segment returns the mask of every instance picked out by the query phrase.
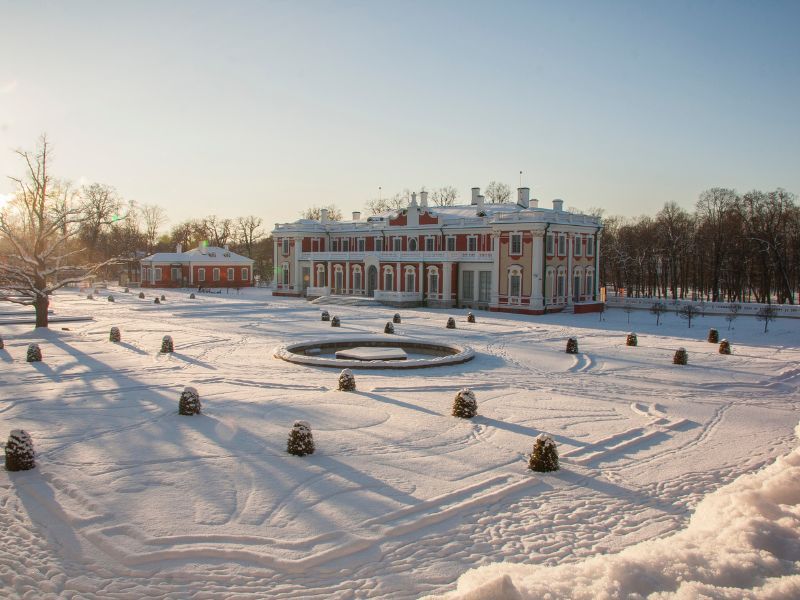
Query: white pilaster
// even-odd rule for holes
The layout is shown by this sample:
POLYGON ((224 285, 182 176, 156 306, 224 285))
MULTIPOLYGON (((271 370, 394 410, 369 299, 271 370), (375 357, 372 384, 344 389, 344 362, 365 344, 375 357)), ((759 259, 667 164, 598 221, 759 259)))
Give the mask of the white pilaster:
POLYGON ((442 298, 444 302, 451 302, 452 298, 451 299, 452 293, 451 287, 452 279, 452 263, 448 262, 444 262, 442 272, 443 279, 442 286, 442 298))
POLYGON ((533 309, 543 309, 544 303, 542 288, 545 274, 543 269, 544 253, 544 233, 540 231, 533 232, 532 249, 531 293, 530 304, 533 309))
POLYGON ((499 304, 500 272, 500 248, 501 246, 499 233, 492 233, 492 244, 493 260, 492 273, 491 292, 490 303, 495 306, 499 304))
POLYGON ((573 303, 572 295, 573 289, 573 256, 574 234, 569 233, 566 240, 567 256, 566 289, 566 304, 570 307, 573 303))

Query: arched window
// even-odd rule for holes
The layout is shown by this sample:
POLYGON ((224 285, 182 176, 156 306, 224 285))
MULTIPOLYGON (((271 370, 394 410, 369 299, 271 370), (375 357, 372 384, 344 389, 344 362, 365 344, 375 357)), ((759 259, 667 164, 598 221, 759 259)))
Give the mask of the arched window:
POLYGON ((561 303, 565 302, 566 290, 566 275, 564 267, 559 267, 557 273, 557 287, 556 302, 561 303))
POLYGON ((384 291, 394 291, 394 273, 392 267, 388 266, 384 268, 384 285, 383 287, 384 291))
POLYGON ((335 265, 334 270, 334 294, 342 294, 344 286, 344 274, 343 269, 341 265, 335 265))
POLYGON ((416 238, 409 238, 408 243, 408 251, 413 252, 413 251, 417 251, 417 242, 416 238))
POLYGON ((428 296, 432 298, 439 298, 439 273, 437 267, 428 267, 428 296))
POLYGON ((356 265, 353 269, 352 280, 352 286, 353 292, 361 293, 363 287, 362 276, 362 271, 360 266, 356 265))
POLYGON ((583 277, 582 268, 576 267, 573 271, 573 285, 572 294, 573 302, 578 302, 581 300, 582 292, 582 284, 583 277))
POLYGON ((545 288, 545 297, 548 303, 554 303, 555 281, 555 269, 552 267, 547 267, 546 271, 545 288))
POLYGON ((415 267, 411 266, 405 266, 405 292, 416 292, 416 271, 415 267))
POLYGON ((594 274, 594 269, 595 268, 591 267, 586 270, 586 277, 585 294, 588 300, 593 300, 595 297, 594 274))
POLYGON ((325 276, 325 266, 319 263, 316 268, 316 278, 317 276, 316 286, 320 287, 324 287, 326 285, 325 276))
POLYGON ((508 291, 509 303, 520 303, 520 299, 522 294, 522 266, 515 265, 508 268, 508 291))

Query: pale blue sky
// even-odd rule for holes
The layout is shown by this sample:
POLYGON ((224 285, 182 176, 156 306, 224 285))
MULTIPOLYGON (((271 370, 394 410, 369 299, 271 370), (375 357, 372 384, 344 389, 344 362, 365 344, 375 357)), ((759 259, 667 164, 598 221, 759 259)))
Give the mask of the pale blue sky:
MULTIPOLYGON (((361 208, 382 187, 385 195, 407 188, 456 186, 467 201, 470 188, 497 179, 517 187, 520 169, 534 196, 548 203, 556 196, 579 208, 602 206, 611 214, 655 213, 669 199, 691 207, 700 191, 712 186, 800 190, 800 35, 800 2, 293 2, 0 2, 0 176, 22 172, 9 149, 33 146, 39 134, 47 131, 56 153, 53 169, 60 176, 112 184, 128 199, 164 205, 173 221, 214 213, 223 216, 258 214, 269 224, 295 219, 302 207, 333 202, 347 212, 361 208)), ((0 194, 12 191, 9 182, 1 181, 0 194)))

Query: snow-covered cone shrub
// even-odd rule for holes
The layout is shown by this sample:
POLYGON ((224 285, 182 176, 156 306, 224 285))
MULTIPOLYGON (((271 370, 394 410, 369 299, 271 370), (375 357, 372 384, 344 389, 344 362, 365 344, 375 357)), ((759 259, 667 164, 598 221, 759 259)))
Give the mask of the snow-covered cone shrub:
POLYGON ((688 355, 686 349, 681 347, 675 353, 673 359, 673 364, 684 365, 688 364, 688 355))
POLYGON ((161 348, 160 353, 170 353, 174 352, 174 347, 173 340, 170 335, 165 335, 162 340, 161 348))
POLYGON ((129 288, 127 287, 125 288, 124 289, 124 293, 129 293, 129 288))
POLYGON ((115 297, 114 299, 113 295, 109 295, 107 298, 108 302, 115 302, 115 297))
POLYGON ((576 338, 572 337, 568 339, 566 346, 566 353, 571 354, 578 354, 578 342, 576 338))
POLYGON ((26 357, 26 362, 38 362, 42 361, 42 353, 39 345, 35 343, 31 343, 28 347, 26 357))
POLYGON ((35 466, 35 455, 32 440, 29 434, 23 430, 12 430, 5 447, 5 466, 8 471, 19 471, 33 469, 35 466))
POLYGON ((190 299, 194 300, 196 297, 194 293, 190 293, 189 299, 190 299))
POLYGON ((305 421, 296 421, 293 426, 288 438, 287 447, 287 452, 292 455, 301 456, 309 455, 314 453, 315 449, 312 433, 309 423, 305 421))
POLYGON ((393 323, 396 324, 400 324, 401 322, 401 316, 399 313, 395 313, 393 317, 393 323))
POLYGON ((350 369, 345 369, 340 372, 338 383, 338 391, 356 391, 356 386, 355 377, 350 369))
POLYGON ((333 316, 335 317, 332 317, 330 322, 332 327, 340 327, 340 320, 338 316, 333 316))
POLYGON ((2 336, 0 336, 0 350, 4 349, 4 342, 2 338, 2 336))
MULTIPOLYGON (((720 342, 719 349, 719 353, 722 354, 730 355, 731 353, 731 349, 729 341, 726 339, 722 339, 720 342)), ((1 349, 2 345, 0 345, 1 349)))
POLYGON ((462 388, 456 395, 454 401, 452 411, 452 415, 457 417, 469 419, 477 415, 477 403, 475 395, 473 391, 467 388, 462 388))
POLYGON ((115 326, 110 328, 109 341, 112 342, 120 342, 121 340, 121 333, 119 328, 115 326))
POLYGON ((471 312, 469 312, 467 316, 467 322, 470 323, 475 323, 476 321, 474 314, 471 312))
POLYGON ((394 327, 392 322, 387 322, 384 329, 384 333, 387 334, 394 334, 395 332, 394 327))
POLYGON ((95 299, 92 293, 88 293, 90 294, 87 294, 86 299, 91 300, 95 299))
POLYGON ((142 292, 141 291, 138 295, 139 300, 140 299, 144 299, 145 298, 145 294, 142 292))
POLYGON ((717 329, 711 328, 708 333, 707 341, 710 343, 718 343, 719 341, 719 334, 717 329))
POLYGON ((558 453, 555 442, 549 435, 543 434, 539 434, 535 441, 532 453, 529 459, 529 468, 534 471, 541 472, 549 472, 559 470, 559 462, 558 453))
POLYGON ((453 317, 449 317, 447 321, 446 328, 451 329, 455 329, 456 327, 456 323, 454 318, 453 317))
POLYGON ((179 403, 179 415, 195 415, 201 413, 201 403, 199 394, 194 387, 185 387, 180 396, 179 403))
POLYGON ((626 345, 629 346, 638 346, 638 338, 636 333, 632 332, 631 332, 627 334, 626 341, 626 345))
POLYGON ((321 321, 325 322, 330 321, 330 316, 328 312, 329 311, 323 310, 321 313, 321 321))
POLYGON ((158 297, 157 296, 154 300, 154 304, 160 304, 160 301, 158 297))
POLYGON ((161 295, 160 299, 162 302, 166 300, 165 295, 161 295))

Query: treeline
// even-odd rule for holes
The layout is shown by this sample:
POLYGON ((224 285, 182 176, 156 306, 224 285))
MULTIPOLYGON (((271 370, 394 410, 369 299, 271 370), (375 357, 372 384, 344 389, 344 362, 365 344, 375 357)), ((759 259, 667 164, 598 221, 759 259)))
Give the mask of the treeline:
POLYGON ((795 195, 782 189, 769 192, 756 191, 740 194, 731 189, 713 188, 702 193, 693 211, 685 210, 674 203, 668 203, 653 217, 626 218, 617 216, 604 219, 601 268, 601 284, 625 290, 629 296, 716 301, 795 303, 800 282, 800 208, 795 195))

